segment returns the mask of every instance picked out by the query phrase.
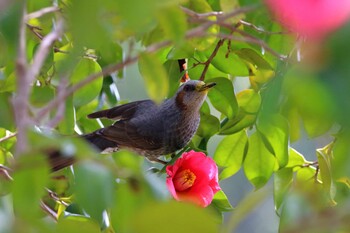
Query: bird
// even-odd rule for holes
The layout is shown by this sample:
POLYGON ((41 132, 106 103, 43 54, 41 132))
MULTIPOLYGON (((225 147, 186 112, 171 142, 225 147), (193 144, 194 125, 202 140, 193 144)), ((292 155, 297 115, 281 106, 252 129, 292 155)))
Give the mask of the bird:
MULTIPOLYGON (((112 108, 91 113, 87 117, 91 119, 104 118, 110 119, 115 121, 112 125, 101 128, 91 133, 80 135, 101 153, 109 153, 117 151, 121 149, 127 149, 147 158, 150 161, 162 162, 158 157, 176 152, 186 146, 190 141, 196 132, 200 122, 200 109, 207 96, 208 91, 217 84, 213 82, 206 83, 199 80, 189 80, 180 86, 174 96, 158 104, 151 100, 141 100, 132 102, 112 108)), ((67 164, 61 160, 58 164, 54 165, 54 170, 58 170, 67 164)), ((53 154, 51 160, 58 156, 53 154)))

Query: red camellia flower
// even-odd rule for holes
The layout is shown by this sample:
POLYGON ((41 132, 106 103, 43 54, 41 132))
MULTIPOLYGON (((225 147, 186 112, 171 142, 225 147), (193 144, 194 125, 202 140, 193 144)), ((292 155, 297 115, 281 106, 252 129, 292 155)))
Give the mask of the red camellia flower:
POLYGON ((168 188, 173 197, 177 200, 181 200, 193 202, 203 207, 208 206, 211 202, 215 193, 221 189, 218 183, 218 169, 213 159, 200 152, 190 151, 182 154, 182 156, 173 164, 166 167, 167 176, 166 183, 168 188))
POLYGON ((314 39, 320 39, 336 29, 346 22, 350 17, 350 0, 265 0, 267 5, 279 21, 287 28, 294 32, 301 34, 301 35, 310 37, 314 39))

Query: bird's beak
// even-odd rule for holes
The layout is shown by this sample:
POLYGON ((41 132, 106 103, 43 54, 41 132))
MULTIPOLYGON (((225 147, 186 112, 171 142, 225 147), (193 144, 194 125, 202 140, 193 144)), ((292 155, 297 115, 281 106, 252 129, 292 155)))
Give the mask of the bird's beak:
POLYGON ((209 83, 205 84, 205 83, 199 87, 198 88, 197 90, 200 92, 207 90, 215 86, 217 84, 214 82, 209 83))

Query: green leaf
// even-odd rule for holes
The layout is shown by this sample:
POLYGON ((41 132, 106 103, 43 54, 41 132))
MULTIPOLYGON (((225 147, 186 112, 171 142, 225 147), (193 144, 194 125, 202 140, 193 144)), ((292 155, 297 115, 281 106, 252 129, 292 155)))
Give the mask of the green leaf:
POLYGON ((96 222, 89 218, 88 217, 75 215, 76 216, 69 216, 61 218, 59 220, 57 223, 57 233, 73 233, 77 232, 92 233, 100 233, 100 227, 96 222))
POLYGON ((292 107, 296 107, 303 120, 304 125, 307 132, 310 137, 314 137, 319 136, 328 131, 333 124, 336 111, 333 97, 326 86, 313 76, 315 75, 309 72, 298 70, 291 70, 285 75, 284 87, 283 87, 292 107))
POLYGON ((326 146, 325 148, 319 149, 318 148, 316 152, 318 161, 319 169, 323 185, 323 187, 331 201, 334 206, 336 203, 334 199, 335 197, 336 191, 336 187, 332 177, 331 158, 332 154, 330 154, 331 152, 330 148, 326 146))
POLYGON ((152 233, 156 232, 179 233, 192 233, 196 232, 211 233, 218 233, 217 225, 217 221, 212 213, 193 205, 179 202, 164 202, 162 203, 152 203, 152 204, 140 209, 133 217, 132 228, 135 232, 152 233), (154 223, 155 218, 161 224, 157 224, 156 229, 154 223))
POLYGON ((243 158, 245 154, 245 149, 247 145, 248 139, 245 131, 243 130, 237 133, 227 136, 219 143, 213 157, 217 165, 224 167, 224 169, 219 176, 220 180, 227 178, 233 175, 240 169, 243 162, 243 158))
MULTIPOLYGON (((75 106, 82 106, 89 103, 90 102, 98 96, 102 88, 103 81, 103 77, 101 76, 96 79, 83 87, 77 90, 74 94, 73 98, 73 102, 75 106)), ((92 74, 96 73, 101 72, 101 68, 98 63, 91 59, 83 58, 82 58, 77 65, 74 70, 72 74, 71 79, 72 84, 76 84, 82 81, 87 77, 92 74)))
POLYGON ((221 212, 232 211, 233 209, 233 208, 228 199, 225 193, 221 190, 215 194, 213 199, 211 205, 212 206, 221 212))
POLYGON ((177 60, 168 60, 164 63, 164 67, 166 71, 169 78, 169 89, 168 98, 174 96, 179 87, 180 80, 182 76, 182 73, 180 72, 180 68, 177 60))
POLYGON ((273 78, 275 74, 274 70, 268 62, 259 54, 254 50, 249 48, 243 48, 235 52, 246 64, 248 69, 250 70, 250 80, 252 85, 255 89, 259 89, 262 84, 266 83, 273 78))
POLYGON ((54 98, 55 92, 54 88, 49 86, 35 86, 32 88, 32 92, 30 97, 30 101, 32 105, 37 107, 41 107, 48 103, 49 102, 54 98))
POLYGON ((247 89, 237 93, 237 95, 236 96, 239 107, 246 113, 253 114, 257 113, 259 111, 261 103, 261 97, 258 92, 257 92, 252 89, 247 89))
POLYGON ((75 171, 76 177, 76 187, 75 185, 77 203, 94 219, 101 223, 102 221, 102 212, 107 209, 111 207, 113 200, 114 179, 112 173, 104 166, 96 162, 88 161, 83 161, 77 164, 75 171))
POLYGON ((150 189, 145 181, 131 176, 130 178, 119 183, 118 183, 115 195, 117 197, 113 206, 110 211, 111 223, 116 232, 129 232, 131 227, 134 222, 133 215, 139 211, 143 206, 149 203, 154 200, 150 189))
POLYGON ((283 168, 275 173, 274 178, 274 198, 275 210, 279 210, 290 187, 292 183, 293 177, 293 170, 290 168, 283 168))
POLYGON ((220 133, 222 135, 232 134, 238 132, 247 127, 255 123, 256 117, 256 113, 259 111, 261 103, 261 98, 259 94, 255 91, 251 89, 247 89, 240 92, 236 95, 237 101, 239 108, 238 115, 234 118, 224 123, 221 128, 220 133))
POLYGON ((238 111, 238 105, 235 96, 232 83, 229 79, 225 78, 216 78, 208 80, 208 82, 215 82, 217 85, 209 91, 208 96, 212 104, 217 110, 221 112, 225 115, 230 119, 234 118, 236 115, 238 111))
POLYGON ((336 140, 334 144, 333 150, 333 154, 334 158, 332 162, 332 174, 334 178, 336 180, 345 178, 350 179, 350 146, 349 148, 350 135, 348 131, 346 131, 336 136, 336 140))
POLYGON ((145 81, 146 88, 148 93, 149 97, 157 103, 161 102, 167 97, 169 90, 169 83, 168 79, 167 74, 163 66, 158 57, 152 54, 142 53, 139 59, 139 69, 145 81))
MULTIPOLYGON (((228 53, 227 48, 227 46, 222 45, 224 46, 221 46, 211 62, 211 66, 212 65, 217 69, 223 72, 224 73, 229 74, 233 76, 248 76, 249 74, 244 62, 234 53, 228 53)), ((216 45, 214 45, 209 49, 207 49, 203 51, 207 58, 209 58, 212 54, 213 50, 214 50, 216 45)))
POLYGON ((14 130, 14 119, 12 107, 10 103, 11 95, 10 93, 0 93, 0 100, 1 112, 0 123, 0 127, 3 128, 10 130, 14 130))
POLYGON ((72 135, 75 131, 74 132, 75 122, 75 116, 74 112, 73 99, 72 97, 68 97, 65 101, 65 104, 64 115, 63 119, 59 122, 58 127, 60 133, 66 135, 72 135))
MULTIPOLYGON (((209 27, 206 31, 209 36, 203 36, 200 38, 194 38, 187 41, 192 44, 193 47, 200 51, 203 51, 216 42, 217 39, 215 35, 219 32, 220 28, 218 25, 214 24, 214 25, 209 27)), ((186 7, 196 12, 201 13, 211 12, 213 11, 211 7, 206 0, 190 0, 186 2, 185 7, 186 7)), ((211 16, 206 19, 213 20, 217 19, 216 18, 215 16, 211 16)))
POLYGON ((273 172, 277 161, 274 156, 266 147, 262 139, 259 134, 260 133, 254 132, 250 137, 248 141, 249 146, 246 157, 244 163, 244 171, 249 181, 254 185, 256 189, 260 188, 266 184, 273 172))
POLYGON ((0 93, 5 92, 10 92, 15 91, 16 87, 16 80, 15 73, 12 73, 9 75, 8 76, 0 70, 0 93))
POLYGON ((69 25, 75 45, 73 49, 76 50, 73 52, 82 52, 78 50, 80 50, 84 47, 97 49, 105 43, 110 42, 107 32, 105 28, 102 24, 102 19, 105 17, 101 17, 104 11, 103 6, 106 4, 100 4, 100 2, 96 0, 92 0, 86 5, 82 5, 77 2, 73 1, 69 5, 66 9, 68 19, 67 22, 69 25), (94 28, 94 33, 90 33, 90 28, 94 28))
POLYGON ((169 39, 171 39, 174 43, 178 43, 182 41, 184 39, 184 35, 187 29, 187 24, 186 17, 183 11, 180 10, 177 5, 172 5, 174 6, 166 7, 158 11, 157 12, 156 16, 157 14, 158 21, 160 25, 164 32, 165 36, 169 39))
POLYGON ((38 153, 32 153, 30 154, 22 154, 17 161, 17 168, 13 175, 14 182, 13 180, 12 190, 14 209, 17 214, 22 217, 26 219, 35 219, 40 216, 41 212, 40 207, 40 200, 45 193, 45 187, 48 183, 49 171, 49 167, 46 158, 46 156, 38 153))
POLYGON ((218 119, 214 116, 213 115, 202 112, 200 114, 200 124, 197 130, 196 134, 204 138, 209 138, 218 132, 220 127, 220 123, 218 119))
POLYGON ((262 117, 257 126, 258 130, 262 133, 264 138, 266 138, 269 147, 271 147, 280 167, 281 168, 287 165, 288 161, 288 140, 289 130, 288 123, 282 116, 278 115, 274 115, 272 116, 268 116, 262 117))
POLYGON ((295 171, 299 169, 308 162, 306 160, 304 157, 304 156, 294 149, 290 147, 289 148, 289 154, 288 165, 287 163, 286 168, 293 168, 293 171, 295 171))

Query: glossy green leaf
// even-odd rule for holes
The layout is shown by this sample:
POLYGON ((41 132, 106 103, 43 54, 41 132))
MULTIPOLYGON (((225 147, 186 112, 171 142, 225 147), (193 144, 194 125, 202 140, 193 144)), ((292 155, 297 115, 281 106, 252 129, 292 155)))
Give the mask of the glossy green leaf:
MULTIPOLYGON (((99 94, 101 90, 103 82, 103 77, 101 76, 96 79, 83 87, 77 90, 74 94, 73 98, 73 102, 75 106, 81 106, 87 104, 97 97, 99 94)), ((98 63, 93 60, 85 58, 82 58, 77 65, 74 70, 71 77, 71 81, 74 85, 82 81, 90 75, 96 73, 101 72, 101 68, 98 63)))
POLYGON ((261 98, 260 94, 252 89, 246 89, 236 94, 237 101, 239 106, 245 113, 254 114, 258 112, 261 104, 261 98))
POLYGON ((76 167, 75 171, 76 177, 76 187, 75 187, 77 203, 93 218, 99 222, 102 222, 102 212, 106 209, 111 207, 113 200, 114 179, 112 173, 104 166, 95 162, 89 161, 85 161, 79 163, 76 167))
POLYGON ((220 122, 219 121, 215 116, 201 112, 200 115, 200 124, 197 130, 196 134, 204 138, 209 138, 219 131, 220 126, 220 122))
POLYGON ((248 140, 246 133, 243 129, 242 131, 225 137, 218 145, 213 157, 218 166, 224 167, 224 170, 220 173, 219 178, 221 180, 229 177, 233 175, 242 167, 243 159, 248 140))
POLYGON ((293 170, 290 168, 283 168, 275 173, 274 176, 274 202, 276 210, 279 210, 290 187, 292 183, 293 177, 293 170))
MULTIPOLYGON (((230 53, 225 43, 223 46, 221 46, 211 62, 211 66, 212 65, 217 69, 227 74, 229 74, 233 76, 247 76, 249 75, 248 70, 245 65, 243 61, 234 53, 230 53)), ((216 44, 209 49, 203 51, 207 58, 208 58, 212 55, 213 49, 214 51, 216 44)))
POLYGON ((271 176, 274 170, 275 166, 276 160, 274 156, 266 147, 260 135, 257 132, 252 134, 248 140, 248 150, 245 158, 244 165, 244 171, 249 181, 258 189, 265 185, 271 176))
POLYGON ((264 138, 266 138, 268 145, 272 149, 275 156, 278 162, 280 168, 286 166, 288 162, 288 140, 289 130, 288 123, 282 116, 278 115, 271 116, 267 116, 262 119, 258 122, 257 129, 262 133, 264 138))
POLYGON ((232 83, 229 79, 223 78, 216 78, 208 80, 208 82, 215 82, 216 86, 209 91, 208 95, 211 102, 214 107, 225 115, 230 119, 234 118, 238 111, 238 107, 234 92, 232 83))
POLYGON ((157 103, 161 102, 167 97, 169 90, 169 83, 168 79, 167 74, 162 64, 157 56, 150 54, 142 53, 139 59, 139 69, 144 78, 147 91, 149 97, 157 103))
POLYGON ((157 14, 158 21, 160 25, 163 30, 166 37, 176 43, 177 43, 183 40, 187 28, 187 24, 186 17, 183 11, 180 10, 177 5, 172 5, 174 6, 166 7, 158 11, 157 12, 156 16, 157 14))
POLYGON ((295 171, 299 169, 308 162, 306 160, 304 157, 304 156, 294 149, 290 147, 288 155, 289 153, 288 165, 287 163, 286 168, 293 168, 293 171, 295 171))
POLYGON ((238 115, 234 118, 224 123, 219 133, 223 135, 232 134, 238 132, 245 128, 250 126, 255 123, 256 117, 256 113, 259 111, 261 103, 261 98, 259 94, 255 91, 251 89, 247 89, 240 92, 236 95, 237 101, 239 108, 238 115))
POLYGON ((225 124, 223 126, 220 131, 220 135, 227 135, 236 133, 250 126, 255 123, 256 119, 256 115, 248 114, 244 114, 243 112, 239 112, 239 113, 236 118, 230 121, 229 121, 225 124))
POLYGON ((211 205, 212 206, 221 212, 232 211, 233 209, 233 208, 228 199, 225 193, 221 190, 215 194, 213 199, 211 205))
POLYGON ((312 166, 306 166, 308 167, 303 167, 303 168, 298 170, 296 174, 296 177, 297 181, 302 182, 300 183, 305 182, 303 183, 308 182, 310 184, 315 182, 316 170, 316 168, 312 166))
POLYGON ((100 233, 100 227, 96 222, 89 218, 84 216, 80 216, 76 215, 77 216, 69 216, 60 218, 57 224, 57 227, 56 232, 59 233, 73 233, 77 232, 92 233, 100 233))
POLYGON ((179 232, 186 233, 201 232, 210 233, 214 233, 218 232, 217 227, 217 221, 212 213, 204 209, 199 208, 196 206, 189 204, 177 202, 165 202, 161 203, 152 203, 152 204, 140 209, 133 217, 133 221, 132 228, 134 232, 153 233, 155 232, 155 227, 154 222, 155 218, 158 222, 164 223, 157 225, 156 232, 179 233, 179 232))
POLYGON ((34 219, 39 216, 41 212, 40 207, 40 200, 45 193, 45 187, 48 181, 49 175, 49 167, 45 155, 37 153, 32 153, 30 154, 22 154, 21 156, 17 161, 17 167, 16 171, 13 175, 14 180, 12 186, 12 190, 14 209, 17 214, 26 219, 34 219))

